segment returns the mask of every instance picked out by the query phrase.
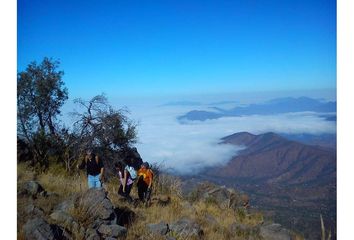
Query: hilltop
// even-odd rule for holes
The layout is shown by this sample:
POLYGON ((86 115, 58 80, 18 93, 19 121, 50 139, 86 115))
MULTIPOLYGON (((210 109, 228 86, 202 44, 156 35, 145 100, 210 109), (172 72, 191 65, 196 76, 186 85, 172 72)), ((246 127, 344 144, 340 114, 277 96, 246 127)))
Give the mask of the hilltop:
MULTIPOLYGON (((46 173, 36 174, 26 163, 19 163, 18 168, 18 239, 175 239, 273 239, 277 236, 281 239, 301 239, 300 235, 290 231, 278 224, 265 221, 261 212, 253 209, 249 205, 252 201, 245 195, 233 189, 222 187, 208 183, 201 183, 187 194, 182 193, 183 184, 180 179, 169 175, 161 174, 155 179, 151 204, 148 208, 141 204, 130 204, 117 196, 118 179, 114 177, 105 183, 104 190, 87 190, 85 177, 83 174, 69 175, 63 171, 53 166, 46 173)), ((137 198, 136 189, 133 188, 132 194, 133 198, 137 198)))

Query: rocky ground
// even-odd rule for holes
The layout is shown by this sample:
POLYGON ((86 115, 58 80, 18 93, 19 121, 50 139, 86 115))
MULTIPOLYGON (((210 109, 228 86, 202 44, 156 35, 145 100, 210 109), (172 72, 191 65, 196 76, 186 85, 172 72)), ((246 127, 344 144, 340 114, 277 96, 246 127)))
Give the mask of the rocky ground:
MULTIPOLYGON (((167 176, 160 177, 155 183, 155 190, 150 205, 146 206, 137 202, 130 204, 118 197, 116 193, 118 186, 117 181, 113 180, 105 184, 105 188, 99 189, 87 189, 84 177, 77 178, 69 176, 46 173, 38 176, 25 168, 19 167, 18 182, 18 239, 96 239, 202 239, 301 239, 299 235, 293 233, 278 224, 264 222, 263 218, 261 213, 253 211, 246 196, 239 194, 235 190, 209 184, 200 184, 187 195, 183 195, 177 180, 167 176)), ((133 189, 133 198, 136 198, 136 189, 133 189)))

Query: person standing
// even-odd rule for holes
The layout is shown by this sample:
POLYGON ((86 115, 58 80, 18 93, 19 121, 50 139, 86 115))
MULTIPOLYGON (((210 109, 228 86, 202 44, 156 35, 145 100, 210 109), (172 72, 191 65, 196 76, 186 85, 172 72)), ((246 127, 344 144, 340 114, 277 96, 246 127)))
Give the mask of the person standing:
POLYGON ((133 201, 130 195, 131 189, 133 185, 133 181, 128 170, 123 168, 123 166, 121 162, 117 162, 116 164, 115 162, 115 167, 118 173, 119 178, 121 183, 118 190, 118 194, 124 197, 128 202, 132 202, 133 201))
POLYGON ((137 181, 138 193, 139 199, 147 204, 149 204, 148 203, 150 199, 152 189, 153 177, 153 173, 151 169, 149 168, 149 164, 146 162, 144 162, 141 166, 141 167, 138 171, 138 183, 137 181))
POLYGON ((88 181, 88 187, 91 188, 98 188, 102 187, 102 183, 104 171, 104 166, 101 160, 98 156, 93 153, 91 149, 86 152, 85 160, 81 162, 81 164, 77 166, 80 170, 86 168, 87 177, 88 181))

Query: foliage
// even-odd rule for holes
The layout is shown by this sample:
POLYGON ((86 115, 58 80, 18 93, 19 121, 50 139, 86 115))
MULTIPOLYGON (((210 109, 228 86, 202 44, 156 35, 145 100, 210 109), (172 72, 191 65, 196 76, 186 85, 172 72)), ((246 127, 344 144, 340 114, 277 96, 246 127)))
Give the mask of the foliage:
POLYGON ((19 72, 17 78, 17 113, 18 137, 24 139, 31 149, 34 159, 34 164, 39 164, 40 167, 48 168, 48 157, 52 154, 54 154, 59 138, 57 131, 59 124, 57 117, 60 113, 60 108, 68 98, 68 92, 64 85, 62 78, 65 72, 56 70, 59 66, 59 61, 48 58, 44 58, 39 65, 35 62, 29 64, 25 71, 19 72))
POLYGON ((94 150, 98 155, 103 156, 107 159, 116 159, 123 152, 130 148, 137 138, 136 129, 136 125, 126 117, 127 111, 121 110, 115 110, 108 102, 107 98, 103 95, 97 95, 88 101, 81 99, 75 99, 74 101, 82 111, 75 110, 77 111, 71 113, 75 120, 72 131, 63 130, 62 137, 65 146, 64 151, 64 160, 67 170, 70 171, 74 165, 83 155, 82 153, 89 148, 94 150))
POLYGON ((136 125, 133 123, 124 115, 128 111, 120 110, 116 110, 108 104, 107 98, 103 95, 98 95, 87 101, 83 100, 79 98, 73 101, 85 110, 82 112, 77 111, 71 114, 78 119, 74 124, 74 130, 84 145, 99 148, 108 148, 112 150, 118 150, 129 147, 132 144, 136 142, 136 125))
POLYGON ((61 126, 57 116, 61 113, 60 109, 68 98, 68 91, 62 79, 64 72, 59 70, 59 61, 48 58, 44 58, 40 64, 33 62, 29 64, 26 70, 18 73, 17 82, 18 87, 17 94, 18 154, 18 160, 29 160, 25 155, 32 156, 32 165, 41 171, 48 169, 50 162, 62 164, 69 173, 80 159, 82 159, 84 151, 88 148, 93 148, 99 155, 104 156, 108 159, 114 159, 122 152, 128 149, 135 143, 137 138, 136 129, 136 125, 126 117, 127 111, 122 109, 116 110, 108 103, 107 98, 103 95, 98 95, 87 101, 79 98, 74 101, 79 107, 81 111, 76 111, 72 114, 76 121, 71 129, 65 128, 61 126))

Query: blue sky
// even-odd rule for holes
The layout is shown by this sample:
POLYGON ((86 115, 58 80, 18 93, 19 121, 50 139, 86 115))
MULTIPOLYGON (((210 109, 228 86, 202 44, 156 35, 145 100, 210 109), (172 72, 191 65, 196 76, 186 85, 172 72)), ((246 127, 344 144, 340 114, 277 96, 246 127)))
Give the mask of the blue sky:
POLYGON ((104 92, 110 96, 146 96, 235 92, 329 89, 336 89, 336 2, 332 0, 268 1, 245 0, 241 1, 93 1, 58 1, 18 0, 18 71, 24 70, 28 63, 34 60, 39 61, 46 56, 61 59, 61 69, 65 71, 64 79, 71 97, 88 97, 104 92))

